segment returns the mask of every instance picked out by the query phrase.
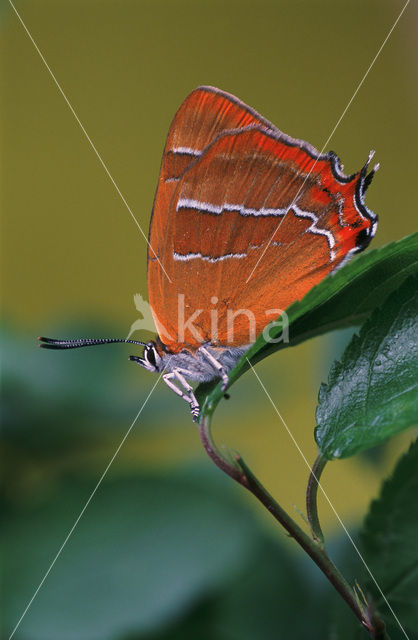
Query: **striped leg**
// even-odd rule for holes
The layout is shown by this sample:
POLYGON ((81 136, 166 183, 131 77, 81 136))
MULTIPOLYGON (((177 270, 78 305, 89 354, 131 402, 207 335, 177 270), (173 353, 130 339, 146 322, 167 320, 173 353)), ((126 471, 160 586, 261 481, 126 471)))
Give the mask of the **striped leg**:
POLYGON ((215 368, 219 375, 222 380, 222 391, 225 391, 227 388, 229 383, 229 379, 225 369, 222 365, 205 347, 201 346, 200 351, 214 368, 215 368))
POLYGON ((171 372, 163 375, 163 379, 167 386, 183 399, 189 403, 194 422, 196 422, 199 416, 200 408, 193 391, 193 389, 182 374, 186 374, 190 373, 184 369, 179 368, 171 372), (173 381, 174 380, 178 381, 184 390, 180 389, 173 381))

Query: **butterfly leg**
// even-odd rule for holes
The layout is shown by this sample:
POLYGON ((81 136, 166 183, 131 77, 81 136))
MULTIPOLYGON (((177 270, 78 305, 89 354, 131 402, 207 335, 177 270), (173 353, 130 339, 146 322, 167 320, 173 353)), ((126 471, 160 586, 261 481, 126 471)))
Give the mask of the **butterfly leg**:
POLYGON ((163 375, 163 379, 167 386, 183 399, 189 403, 194 422, 196 422, 199 416, 200 408, 193 391, 193 389, 182 374, 183 373, 188 374, 187 370, 183 369, 175 369, 174 371, 163 375), (178 381, 183 388, 184 391, 177 386, 173 380, 178 381))
POLYGON ((225 391, 227 388, 229 383, 229 379, 225 369, 222 365, 204 346, 200 347, 200 351, 214 368, 216 369, 219 374, 219 376, 222 380, 222 391, 225 391))

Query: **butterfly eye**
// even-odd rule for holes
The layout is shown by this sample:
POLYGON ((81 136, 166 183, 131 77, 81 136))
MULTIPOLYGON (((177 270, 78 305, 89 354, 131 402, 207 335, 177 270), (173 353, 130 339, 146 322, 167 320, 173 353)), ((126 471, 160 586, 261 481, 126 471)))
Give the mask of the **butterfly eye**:
POLYGON ((144 357, 145 359, 152 367, 157 368, 156 356, 155 351, 154 345, 151 343, 145 347, 144 353, 144 357))

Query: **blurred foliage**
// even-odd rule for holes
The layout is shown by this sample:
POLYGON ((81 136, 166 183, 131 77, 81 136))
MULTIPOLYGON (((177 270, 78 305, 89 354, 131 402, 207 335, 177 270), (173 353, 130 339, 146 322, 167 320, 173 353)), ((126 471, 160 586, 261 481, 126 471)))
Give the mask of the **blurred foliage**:
MULTIPOLYGON (((198 473, 164 475, 108 477, 92 502, 44 587, 37 597, 36 606, 21 627, 20 636, 42 640, 57 638, 116 638, 132 630, 148 631, 169 622, 206 593, 210 592, 244 563, 251 552, 257 530, 248 512, 215 482, 211 485, 198 473)), ((57 549, 92 491, 95 481, 90 477, 70 477, 53 486, 41 500, 9 513, 5 531, 5 576, 8 586, 5 596, 6 623, 10 626, 18 617, 24 602, 29 600, 36 581, 51 561, 51 549, 57 549)))
MULTIPOLYGON (((304 636, 315 619, 313 638, 322 638, 327 624, 324 610, 335 597, 309 560, 290 553, 245 506, 241 493, 208 464, 200 464, 188 469, 147 473, 138 469, 134 474, 115 464, 110 470, 14 637, 24 640, 73 639, 135 639, 204 637, 211 639, 253 638, 257 628, 266 639, 291 631, 304 636), (297 615, 302 602, 307 616, 297 615)), ((3 373, 4 469, 9 481, 2 499, 3 593, 2 629, 5 636, 13 627, 94 488, 98 478, 97 465, 81 464, 87 449, 90 453, 113 433, 112 442, 126 432, 127 415, 137 409, 138 397, 122 405, 124 377, 111 350, 93 349, 81 368, 76 352, 44 362, 42 370, 35 371, 31 359, 41 352, 34 350, 23 357, 25 341, 7 331, 2 341, 2 352, 7 356, 3 373), (96 395, 103 397, 103 405, 93 409, 96 395), (120 436, 118 422, 124 425, 120 436)), ((87 336, 92 328, 77 327, 69 332, 87 336)))
MULTIPOLYGON (((328 622, 325 614, 329 600, 335 599, 324 579, 308 566, 309 560, 296 557, 264 533, 263 528, 243 506, 235 492, 198 468, 191 472, 127 476, 106 479, 38 595, 32 609, 19 628, 17 638, 38 640, 82 638, 149 638, 204 637, 220 640, 254 638, 257 632, 267 639, 291 632, 297 637, 323 638, 328 622), (302 606, 305 615, 298 615, 302 606)), ((70 476, 30 503, 8 511, 2 542, 5 551, 4 578, 7 589, 4 595, 4 631, 10 631, 52 559, 93 488, 96 479, 70 476)))
MULTIPOLYGON (((69 469, 73 471, 91 463, 91 455, 108 441, 114 446, 115 435, 124 431, 146 397, 146 390, 137 387, 133 395, 128 373, 130 366, 121 367, 121 350, 112 351, 92 350, 90 357, 83 360, 72 353, 65 353, 65 358, 40 358, 41 353, 33 336, 19 336, 5 327, 1 336, 2 370, 3 466, 9 481, 5 490, 5 499, 24 499, 27 492, 32 496, 31 486, 43 485, 54 477, 69 469)), ((143 428, 158 430, 165 407, 164 401, 154 408, 143 428)), ((75 324, 72 330, 87 334, 92 330, 92 326, 75 324)))
MULTIPOLYGON (((190 472, 127 476, 107 479, 90 505, 38 596, 30 614, 22 623, 17 637, 38 640, 81 638, 97 639, 132 637, 148 638, 159 629, 165 629, 166 637, 175 637, 176 628, 199 628, 211 638, 239 639, 254 638, 257 631, 268 639, 291 630, 297 638, 306 635, 314 622, 315 628, 312 638, 322 638, 327 624, 325 613, 330 592, 324 580, 305 567, 305 562, 297 559, 264 533, 262 528, 241 504, 235 492, 197 469, 190 472), (211 611, 209 629, 200 613, 193 622, 195 610, 203 605, 211 611), (302 605, 304 616, 296 614, 302 605)), ((51 560, 51 550, 58 548, 93 488, 92 478, 69 477, 56 486, 41 500, 9 513, 3 540, 6 550, 4 566, 7 591, 4 598, 5 614, 3 622, 9 630, 32 594, 38 580, 51 560)))

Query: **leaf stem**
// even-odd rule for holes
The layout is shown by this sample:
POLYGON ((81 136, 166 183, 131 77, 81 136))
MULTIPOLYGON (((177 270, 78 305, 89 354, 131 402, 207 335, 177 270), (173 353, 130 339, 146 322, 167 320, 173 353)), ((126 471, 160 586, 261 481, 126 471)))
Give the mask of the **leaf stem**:
POLYGON ((273 516, 304 550, 312 559, 352 610, 354 614, 373 638, 373 628, 366 609, 359 601, 354 590, 345 579, 331 560, 323 547, 305 533, 278 503, 274 499, 262 485, 239 455, 234 455, 237 464, 233 464, 221 454, 212 439, 210 428, 210 415, 215 408, 211 406, 207 412, 203 409, 199 426, 201 441, 208 455, 219 468, 253 494, 267 509, 273 516))
POLYGON ((320 453, 316 459, 312 467, 308 482, 306 496, 306 507, 308 520, 311 528, 313 538, 320 546, 324 547, 324 536, 319 521, 317 505, 317 492, 320 478, 327 461, 320 453))
POLYGON ((230 461, 225 458, 220 452, 216 446, 211 436, 210 427, 210 419, 204 414, 199 424, 200 437, 203 445, 209 457, 216 465, 220 469, 240 484, 247 487, 247 484, 245 476, 239 466, 233 466, 230 461))

